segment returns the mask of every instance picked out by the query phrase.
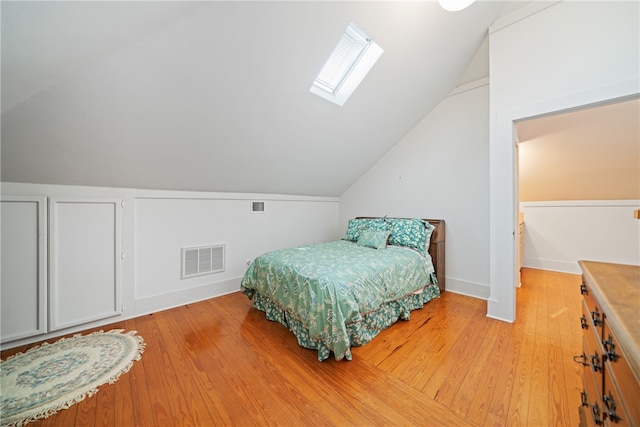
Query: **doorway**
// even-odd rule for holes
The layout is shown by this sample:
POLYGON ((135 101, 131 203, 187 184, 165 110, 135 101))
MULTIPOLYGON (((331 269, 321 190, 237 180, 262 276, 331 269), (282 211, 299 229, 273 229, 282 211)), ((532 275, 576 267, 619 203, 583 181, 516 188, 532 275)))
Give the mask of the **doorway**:
MULTIPOLYGON (((597 241, 582 241, 571 234, 583 226, 588 230, 590 218, 607 218, 600 213, 610 204, 619 206, 620 201, 640 199, 640 100, 637 95, 633 97, 622 98, 525 119, 514 123, 516 144, 516 209, 519 221, 524 217, 524 226, 516 225, 518 270, 523 266, 538 269, 578 274, 579 268, 575 260, 587 254, 598 255, 597 241), (533 215, 527 228, 527 213, 533 215), (518 231, 523 227, 522 236, 518 231)), ((609 261, 624 261, 625 254, 609 249, 598 256, 610 257, 609 261)), ((609 208, 608 215, 618 214, 609 208)))
MULTIPOLYGON (((519 208, 517 156, 515 145, 516 125, 531 120, 627 100, 637 99, 640 95, 634 82, 624 82, 537 103, 519 106, 496 114, 490 144, 490 224, 491 232, 490 253, 490 296, 487 301, 487 317, 512 322, 516 320, 515 303, 515 285, 519 278, 515 232, 519 208)), ((524 262, 527 263, 527 219, 525 214, 525 253, 524 262)))

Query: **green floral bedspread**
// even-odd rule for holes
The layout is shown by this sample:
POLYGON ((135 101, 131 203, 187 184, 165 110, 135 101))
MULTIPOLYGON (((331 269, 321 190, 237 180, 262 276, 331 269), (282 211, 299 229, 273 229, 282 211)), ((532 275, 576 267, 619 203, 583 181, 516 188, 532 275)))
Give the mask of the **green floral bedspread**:
POLYGON ((328 358, 332 350, 337 361, 343 358, 351 359, 350 346, 364 344, 399 318, 408 319, 410 311, 420 307, 439 294, 430 257, 425 257, 412 249, 396 246, 388 246, 384 249, 375 249, 359 246, 353 242, 340 240, 331 242, 273 251, 257 257, 250 265, 241 283, 241 289, 253 302, 254 307, 265 312, 268 319, 278 321, 288 327, 296 336, 300 345, 318 350, 319 361, 328 358))

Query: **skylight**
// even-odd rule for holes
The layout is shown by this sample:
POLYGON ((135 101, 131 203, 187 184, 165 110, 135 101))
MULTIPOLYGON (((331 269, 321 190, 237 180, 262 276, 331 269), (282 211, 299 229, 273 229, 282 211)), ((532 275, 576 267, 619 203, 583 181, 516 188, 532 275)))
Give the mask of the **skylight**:
POLYGON ((340 106, 344 104, 364 78, 382 54, 384 50, 352 22, 347 28, 340 41, 318 75, 310 89, 311 92, 328 100, 340 106))

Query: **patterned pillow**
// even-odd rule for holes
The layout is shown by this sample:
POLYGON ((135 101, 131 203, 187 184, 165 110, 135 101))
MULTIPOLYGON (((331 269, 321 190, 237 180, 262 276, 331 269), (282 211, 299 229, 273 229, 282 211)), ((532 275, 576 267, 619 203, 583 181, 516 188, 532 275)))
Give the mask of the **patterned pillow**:
POLYGON ((369 220, 365 219, 349 219, 348 225, 346 233, 344 239, 345 240, 356 242, 358 239, 361 229, 366 227, 369 220))
MULTIPOLYGON (((426 255, 428 244, 426 224, 422 220, 416 219, 399 219, 396 218, 388 220, 392 223, 391 233, 388 244, 408 247, 416 250, 422 254, 426 255)), ((430 230, 428 234, 429 240, 434 227, 429 224, 430 230)))
POLYGON ((435 228, 435 226, 434 226, 424 219, 423 221, 422 221, 425 227, 426 239, 425 246, 425 250, 428 252, 430 244, 431 237, 435 228))
POLYGON ((388 231, 391 227, 391 223, 390 223, 383 219, 358 219, 354 218, 349 220, 347 230, 345 234, 344 240, 356 242, 362 229, 367 228, 371 228, 375 230, 388 231))
POLYGON ((369 228, 380 231, 391 231, 391 227, 392 225, 387 218, 378 218, 376 219, 370 219, 366 226, 368 228, 369 228))
POLYGON ((378 230, 371 228, 365 228, 360 231, 360 235, 357 241, 357 246, 363 246, 372 248, 377 249, 382 249, 386 248, 388 237, 389 239, 390 231, 388 230, 378 230))

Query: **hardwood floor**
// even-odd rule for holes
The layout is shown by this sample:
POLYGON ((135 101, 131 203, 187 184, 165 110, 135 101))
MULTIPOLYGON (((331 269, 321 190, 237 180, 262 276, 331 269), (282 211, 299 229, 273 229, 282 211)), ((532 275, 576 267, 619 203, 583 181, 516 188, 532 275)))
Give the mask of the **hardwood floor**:
MULTIPOLYGON (((101 329, 121 328, 138 331, 147 344, 142 359, 114 384, 102 386, 96 395, 33 425, 70 426, 204 426, 297 425, 501 426, 510 425, 545 426, 577 426, 581 388, 579 367, 571 360, 581 346, 579 276, 524 268, 522 287, 517 290, 517 321, 511 324, 486 318, 486 302, 448 292, 411 314, 411 321, 399 321, 366 345, 353 349, 353 361, 317 361, 317 352, 299 347, 294 336, 281 325, 266 320, 263 313, 253 310, 247 297, 237 293, 110 325, 101 329)), ((22 347, 2 352, 2 359, 27 347, 22 347)))

